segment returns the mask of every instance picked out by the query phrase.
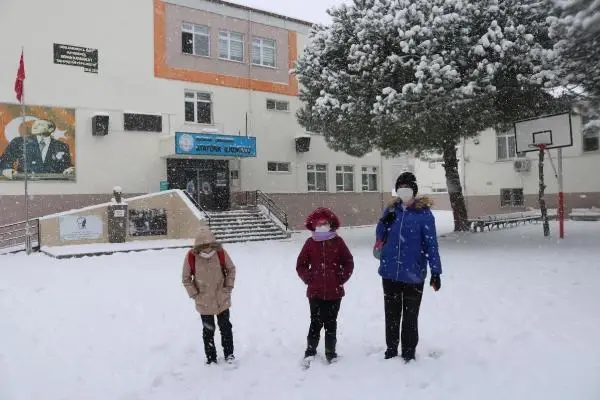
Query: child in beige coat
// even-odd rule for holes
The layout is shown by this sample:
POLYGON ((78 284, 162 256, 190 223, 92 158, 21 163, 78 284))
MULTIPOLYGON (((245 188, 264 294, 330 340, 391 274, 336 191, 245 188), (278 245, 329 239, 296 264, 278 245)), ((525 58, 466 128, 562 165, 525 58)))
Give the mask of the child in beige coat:
POLYGON ((228 254, 216 240, 211 230, 204 230, 196 238, 194 246, 186 255, 183 265, 182 282, 188 294, 195 302, 196 310, 200 313, 203 324, 203 338, 207 364, 217 363, 217 354, 214 341, 215 328, 215 314, 221 335, 221 342, 226 362, 231 363, 235 361, 232 328, 230 320, 231 294, 234 287, 236 270, 228 254))

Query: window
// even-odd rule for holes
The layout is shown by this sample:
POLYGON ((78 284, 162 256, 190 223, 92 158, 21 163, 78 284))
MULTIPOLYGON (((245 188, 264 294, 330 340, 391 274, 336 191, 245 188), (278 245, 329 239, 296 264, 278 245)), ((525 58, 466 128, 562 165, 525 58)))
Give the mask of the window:
POLYGON ((271 39, 261 38, 253 38, 252 43, 252 63, 256 65, 271 67, 275 67, 276 63, 276 44, 275 40, 271 39))
POLYGON ((433 182, 431 188, 432 193, 446 193, 448 192, 447 187, 445 184, 441 183, 433 182))
POLYGON ((285 101, 280 101, 271 99, 267 99, 266 104, 266 105, 267 110, 286 111, 290 110, 289 109, 289 102, 285 101))
POLYGON ((134 131, 157 132, 162 132, 162 115, 155 115, 132 113, 124 113, 124 131, 134 131))
POLYGON ((208 57, 210 54, 210 44, 209 29, 208 27, 184 23, 182 26, 182 53, 208 57))
POLYGON ((268 162, 267 164, 267 168, 268 172, 284 172, 289 173, 291 169, 291 163, 287 162, 268 162))
POLYGON ((591 118, 588 116, 584 116, 582 119, 582 124, 586 129, 582 129, 583 135, 583 152, 591 152, 600 150, 600 126, 594 124, 590 124, 594 126, 585 127, 590 122, 591 118))
POLYGON ((501 207, 523 207, 524 203, 524 197, 522 188, 515 188, 513 189, 501 189, 500 193, 501 201, 501 207))
POLYGON ((229 31, 219 31, 219 58, 234 61, 243 62, 244 58, 244 38, 243 34, 229 31))
POLYGON ((307 175, 308 191, 327 191, 327 164, 307 164, 307 175))
POLYGON ((438 167, 443 167, 444 163, 444 161, 442 157, 436 157, 428 160, 428 165, 430 169, 434 169, 438 167))
POLYGON ((345 165, 341 166, 336 166, 336 190, 340 192, 350 192, 354 191, 354 166, 350 165, 345 165))
POLYGON ((212 102, 210 93, 186 91, 185 94, 185 122, 192 122, 204 124, 212 124, 212 102))
POLYGON ((362 191, 369 192, 374 192, 378 190, 377 183, 377 167, 362 167, 362 191))
POLYGON ((239 180, 239 170, 231 170, 230 173, 230 179, 233 180, 239 180))
POLYGON ((514 159, 517 156, 516 151, 516 143, 514 134, 511 132, 496 132, 497 156, 498 161, 514 159))

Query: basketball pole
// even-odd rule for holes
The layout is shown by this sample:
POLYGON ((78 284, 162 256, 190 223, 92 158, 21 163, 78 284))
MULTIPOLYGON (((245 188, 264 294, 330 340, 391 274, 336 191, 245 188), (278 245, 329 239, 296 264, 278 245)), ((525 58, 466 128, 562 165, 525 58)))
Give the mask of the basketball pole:
POLYGON ((564 201, 563 182, 562 159, 562 148, 558 147, 557 150, 557 168, 555 168, 551 153, 547 148, 546 150, 548 154, 551 166, 558 184, 558 204, 557 215, 559 222, 559 235, 560 239, 564 239, 564 201))
POLYGON ((564 239, 564 202, 563 179, 563 165, 562 148, 557 148, 558 154, 558 207, 559 229, 559 235, 560 239, 564 239))

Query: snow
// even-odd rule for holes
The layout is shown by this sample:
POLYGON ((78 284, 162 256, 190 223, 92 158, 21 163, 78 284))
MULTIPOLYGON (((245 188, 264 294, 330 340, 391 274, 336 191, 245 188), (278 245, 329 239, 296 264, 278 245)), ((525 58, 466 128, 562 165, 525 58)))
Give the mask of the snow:
MULTIPOLYGON (((127 198, 122 200, 122 203, 126 203, 129 201, 140 200, 157 196, 162 196, 166 194, 176 195, 179 196, 199 220, 205 219, 204 215, 197 208, 181 190, 177 189, 163 191, 127 198)), ((96 205, 80 208, 47 215, 39 218, 40 220, 51 219, 57 217, 85 211, 96 210, 94 209, 102 208, 115 203, 114 200, 113 202, 101 203, 96 205)))
POLYGON ((191 239, 167 239, 147 240, 135 241, 123 243, 104 243, 80 245, 48 246, 41 246, 41 251, 53 257, 78 256, 106 253, 135 251, 168 248, 192 247, 194 240, 192 237, 191 239))
MULTIPOLYGON (((310 318, 304 286, 294 272, 295 261, 307 233, 296 234, 290 241, 226 245, 238 268, 231 312, 239 368, 227 371, 224 366, 205 367, 200 319, 179 281, 185 249, 177 249, 60 260, 41 255, 0 255, 0 400, 116 399, 123 400, 214 399, 352 399, 389 398, 465 400, 558 399, 597 400, 600 396, 600 348, 598 344, 600 292, 596 289, 600 276, 597 260, 600 223, 566 221, 566 239, 544 238, 540 224, 475 234, 451 234, 451 213, 436 211, 444 271, 441 292, 435 293, 426 285, 420 317, 420 340, 416 363, 405 365, 399 360, 382 360, 385 348, 383 302, 376 260, 372 257, 373 227, 341 230, 355 257, 356 268, 340 310, 337 347, 342 359, 329 367, 317 360, 307 372, 299 368, 310 318)), ((553 222, 550 229, 556 234, 557 224, 553 222)))

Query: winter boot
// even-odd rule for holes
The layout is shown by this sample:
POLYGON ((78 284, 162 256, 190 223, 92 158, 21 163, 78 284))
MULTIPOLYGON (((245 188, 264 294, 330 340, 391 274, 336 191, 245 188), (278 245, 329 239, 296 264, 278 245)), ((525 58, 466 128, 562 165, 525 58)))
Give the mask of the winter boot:
POLYGON ((217 359, 216 357, 212 358, 214 357, 208 357, 206 360, 206 365, 215 364, 217 364, 217 359))
POLYGON ((388 348, 385 352, 384 359, 386 359, 386 360, 394 358, 398 356, 398 350, 396 349, 390 349, 388 348))
POLYGON ((402 357, 405 363, 408 363, 414 360, 415 360, 415 356, 416 350, 414 349, 403 349, 402 352, 402 357))
POLYGON ((307 346, 304 356, 305 358, 314 357, 315 357, 317 353, 316 348, 309 345, 310 346, 307 346))
POLYGON ((234 364, 235 362, 235 356, 232 354, 225 356, 225 361, 229 364, 234 364))
POLYGON ((330 363, 337 359, 336 346, 337 341, 336 337, 332 337, 326 334, 325 339, 325 354, 326 360, 330 363))

